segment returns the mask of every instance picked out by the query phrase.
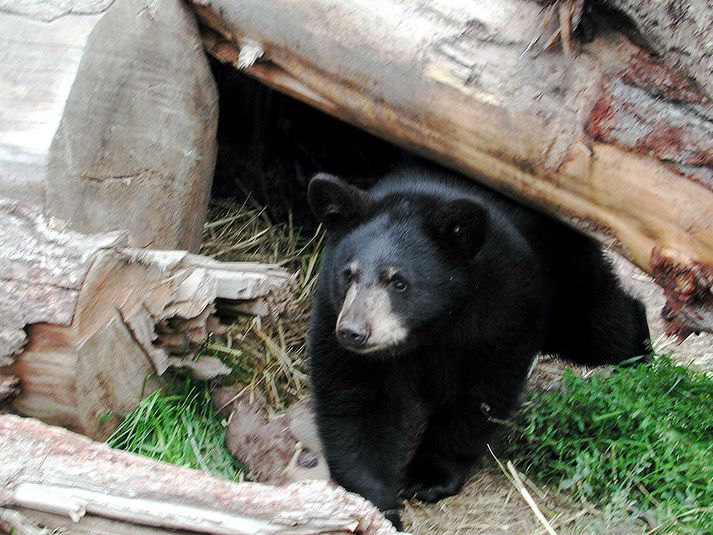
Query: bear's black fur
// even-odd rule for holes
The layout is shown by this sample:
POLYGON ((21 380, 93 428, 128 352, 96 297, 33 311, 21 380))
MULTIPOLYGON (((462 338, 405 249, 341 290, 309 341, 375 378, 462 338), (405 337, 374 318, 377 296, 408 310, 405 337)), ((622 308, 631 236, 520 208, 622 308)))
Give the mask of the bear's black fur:
POLYGON ((333 479, 370 500, 399 526, 399 495, 431 502, 459 492, 494 428, 493 419, 507 418, 520 394, 536 353, 555 354, 581 364, 616 363, 647 352, 648 329, 642 304, 625 294, 596 242, 568 227, 439 168, 423 164, 390 173, 367 193, 329 175, 317 175, 309 185, 310 205, 328 231, 312 312, 310 340, 311 376, 319 431, 333 479))

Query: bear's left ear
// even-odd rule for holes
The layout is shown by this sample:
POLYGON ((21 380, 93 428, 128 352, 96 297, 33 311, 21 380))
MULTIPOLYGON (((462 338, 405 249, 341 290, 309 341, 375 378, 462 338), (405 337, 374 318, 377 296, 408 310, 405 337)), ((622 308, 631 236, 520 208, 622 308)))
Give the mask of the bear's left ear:
POLYGON ((373 198, 369 193, 347 183, 335 176, 324 173, 319 173, 312 178, 308 187, 308 196, 310 205, 315 215, 325 226, 329 231, 347 227, 363 216, 373 202, 373 198))
POLYGON ((429 223, 439 239, 447 246, 454 248, 465 255, 469 259, 474 257, 481 248, 485 240, 488 224, 488 212, 481 204, 469 199, 456 199, 438 205, 430 216, 429 223))

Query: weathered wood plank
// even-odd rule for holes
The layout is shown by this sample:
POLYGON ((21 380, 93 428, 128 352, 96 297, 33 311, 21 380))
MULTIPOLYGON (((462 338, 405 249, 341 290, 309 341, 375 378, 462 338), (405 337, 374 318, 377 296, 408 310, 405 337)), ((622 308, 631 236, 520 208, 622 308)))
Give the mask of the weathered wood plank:
POLYGON ((42 511, 45 522, 53 518, 45 513, 73 518, 81 528, 85 518, 115 519, 114 533, 135 533, 136 526, 149 526, 213 534, 277 534, 360 533, 367 535, 383 535, 397 533, 375 507, 359 497, 324 481, 312 481, 281 487, 250 483, 237 484, 216 479, 199 471, 173 466, 128 453, 109 449, 105 444, 93 442, 85 437, 32 420, 10 415, 0 415, 0 505, 11 510, 20 508, 26 518, 32 520, 32 511, 42 511))

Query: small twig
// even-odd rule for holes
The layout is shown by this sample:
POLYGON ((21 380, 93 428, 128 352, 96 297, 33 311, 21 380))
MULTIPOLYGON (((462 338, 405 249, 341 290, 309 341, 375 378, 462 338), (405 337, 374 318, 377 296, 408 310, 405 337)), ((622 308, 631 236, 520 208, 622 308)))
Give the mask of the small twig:
POLYGON ((555 45, 559 39, 561 35, 561 28, 557 27, 547 40, 543 46, 543 50, 547 51, 551 49, 555 45))
POLYGON ((552 20, 556 10, 554 4, 548 7, 541 24, 538 30, 523 52, 522 51, 521 57, 525 55, 542 37, 546 31, 547 27, 552 20))
POLYGON ((573 53, 571 43, 571 18, 573 6, 571 0, 568 0, 560 4, 559 9, 559 16, 560 34, 562 43, 562 47, 567 57, 571 59, 573 57, 573 53))
POLYGON ((491 454, 502 471, 520 493, 526 502, 549 535, 558 535, 550 523, 543 514, 538 506, 525 486, 522 482, 512 462, 508 461, 507 464, 507 470, 500 460, 495 455, 488 444, 488 448, 491 454))
MULTIPOLYGON (((659 501, 638 481, 633 482, 639 490, 647 498, 654 504, 654 506, 658 507, 661 505, 659 501)), ((667 395, 669 393, 667 393, 663 395, 667 395)))
POLYGON ((527 489, 520 479, 518 474, 512 462, 508 461, 507 466, 513 478, 513 482, 516 487, 530 507, 535 515, 550 535, 557 535, 557 533, 545 517, 527 489))

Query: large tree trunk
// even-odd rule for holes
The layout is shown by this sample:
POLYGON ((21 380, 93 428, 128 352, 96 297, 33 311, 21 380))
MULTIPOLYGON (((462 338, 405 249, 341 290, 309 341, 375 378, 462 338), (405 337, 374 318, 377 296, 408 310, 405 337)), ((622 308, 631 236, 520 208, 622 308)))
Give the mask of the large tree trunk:
POLYGON ((198 250, 206 213, 216 153, 217 93, 191 12, 180 0, 98 0, 86 2, 53 0, 42 2, 4 2, 0 18, 0 96, 0 195, 39 204, 47 215, 64 218, 72 229, 82 232, 129 231, 131 246, 198 250))
POLYGON ((164 532, 150 527, 176 530, 180 533, 201 533, 230 535, 348 533, 371 535, 396 534, 395 530, 373 505, 356 495, 323 481, 306 482, 280 487, 251 483, 237 484, 219 480, 199 471, 177 467, 116 450, 65 430, 48 426, 37 421, 10 415, 0 416, 0 529, 7 526, 39 533, 36 522, 51 528, 66 527, 73 533, 153 534, 164 532))
POLYGON ((293 279, 287 272, 272 266, 248 263, 222 263, 183 251, 158 251, 127 248, 127 233, 86 235, 67 230, 59 220, 46 221, 37 208, 19 202, 0 199, 0 399, 17 393, 19 380, 23 391, 12 402, 13 410, 99 438, 106 437, 169 367, 186 367, 202 379, 232 371, 214 357, 191 358, 210 332, 221 329, 216 315, 223 313, 280 313, 288 302, 293 279))
MULTIPOLYGON (((234 64, 269 85, 340 118, 442 162, 608 242, 656 279, 666 290, 671 328, 683 334, 698 329, 713 331, 713 114, 710 98, 691 81, 632 43, 626 36, 605 26, 571 60, 557 49, 545 52, 530 46, 546 15, 539 4, 525 0, 433 0, 415 3, 408 0, 297 0, 193 1, 204 25, 204 42, 217 58, 234 64)), ((711 42, 711 24, 688 38, 688 45, 711 42)), ((708 4, 695 17, 710 21, 713 10, 708 4)))

